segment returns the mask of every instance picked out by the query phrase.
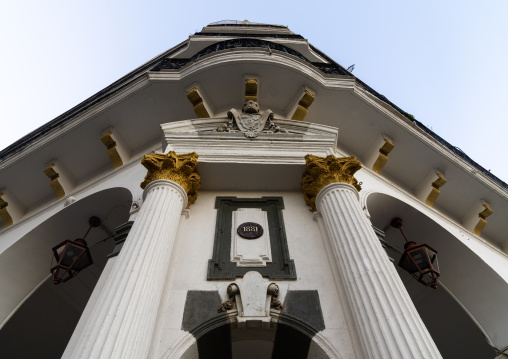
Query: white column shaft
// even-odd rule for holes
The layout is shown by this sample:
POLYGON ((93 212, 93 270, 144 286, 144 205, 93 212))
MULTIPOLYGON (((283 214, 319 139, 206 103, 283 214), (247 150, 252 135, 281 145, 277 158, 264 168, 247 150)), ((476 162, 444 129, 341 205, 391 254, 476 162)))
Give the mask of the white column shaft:
POLYGON ((317 196, 316 205, 329 236, 332 262, 338 266, 357 328, 361 339, 366 358, 385 358, 396 359, 419 358, 423 359, 442 358, 411 300, 393 265, 388 258, 372 228, 370 221, 366 218, 360 206, 356 189, 351 184, 335 183, 324 187, 317 196))
POLYGON ((187 206, 187 195, 180 185, 168 180, 158 180, 149 184, 144 191, 145 201, 119 255, 114 267, 86 325, 82 335, 73 353, 72 358, 147 358, 170 259, 182 210, 187 206))

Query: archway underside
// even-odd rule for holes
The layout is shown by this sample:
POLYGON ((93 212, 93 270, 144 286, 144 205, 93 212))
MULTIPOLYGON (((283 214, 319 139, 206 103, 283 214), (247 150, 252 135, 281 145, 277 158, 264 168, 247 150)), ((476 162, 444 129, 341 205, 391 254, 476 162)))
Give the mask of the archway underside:
POLYGON ((107 261, 107 255, 113 251, 115 241, 109 238, 116 227, 128 221, 132 194, 124 188, 112 188, 91 195, 66 207, 31 231, 0 255, 0 288, 12 288, 1 292, 1 310, 3 325, 0 331, 0 344, 3 356, 7 358, 31 358, 42 357, 55 358, 61 356, 69 340, 107 261), (82 238, 88 227, 88 219, 92 216, 97 216, 101 221, 104 228, 100 227, 92 229, 86 239, 92 256, 93 264, 82 271, 78 275, 67 282, 54 286, 49 270, 51 265, 52 247, 67 239, 82 238))
POLYGON ((508 342, 508 335, 502 324, 506 322, 508 314, 503 308, 508 298, 508 286, 492 269, 467 247, 450 233, 425 215, 409 205, 388 195, 373 192, 367 199, 367 206, 373 226, 385 232, 387 255, 392 258, 400 276, 426 326, 444 358, 493 358, 496 354, 494 347, 501 350, 508 342), (441 273, 437 290, 422 285, 397 265, 403 251, 404 239, 399 230, 391 226, 391 220, 398 217, 402 219, 404 232, 409 240, 421 244, 426 244, 438 251, 438 260, 441 273))

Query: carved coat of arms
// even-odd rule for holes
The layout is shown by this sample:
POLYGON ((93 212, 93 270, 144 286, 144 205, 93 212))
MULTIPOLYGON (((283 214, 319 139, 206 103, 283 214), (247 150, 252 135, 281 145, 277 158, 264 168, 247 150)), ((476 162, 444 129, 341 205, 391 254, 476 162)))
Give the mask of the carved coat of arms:
POLYGON ((242 131, 247 138, 255 138, 258 134, 264 130, 275 133, 279 132, 282 133, 287 133, 287 131, 276 126, 272 121, 274 115, 271 110, 266 110, 261 115, 258 103, 252 100, 248 100, 244 105, 241 113, 235 109, 228 110, 228 116, 231 120, 229 123, 219 127, 214 131, 219 132, 229 132, 234 131, 235 124, 240 131, 242 131))

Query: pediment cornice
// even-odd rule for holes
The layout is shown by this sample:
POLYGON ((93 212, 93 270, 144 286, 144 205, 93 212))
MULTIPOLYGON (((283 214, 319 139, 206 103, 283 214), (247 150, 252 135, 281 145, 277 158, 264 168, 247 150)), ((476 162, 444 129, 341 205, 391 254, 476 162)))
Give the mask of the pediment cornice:
POLYGON ((164 135, 164 151, 174 151, 178 153, 185 153, 191 149, 199 154, 201 162, 272 163, 301 164, 305 163, 304 155, 309 154, 324 156, 337 153, 338 128, 318 124, 286 119, 273 119, 274 123, 281 128, 285 129, 288 133, 273 133, 269 131, 259 132, 256 138, 247 138, 241 130, 229 132, 217 132, 216 129, 228 123, 230 118, 223 117, 219 118, 196 119, 167 123, 161 125, 164 135))

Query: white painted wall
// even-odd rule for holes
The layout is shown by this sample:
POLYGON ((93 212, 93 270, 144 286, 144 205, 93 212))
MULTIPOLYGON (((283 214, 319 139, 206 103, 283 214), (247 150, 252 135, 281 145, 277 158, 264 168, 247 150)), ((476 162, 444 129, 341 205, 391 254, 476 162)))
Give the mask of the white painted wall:
POLYGON ((197 201, 191 207, 190 217, 186 219, 182 216, 175 250, 172 257, 170 272, 174 274, 167 279, 165 297, 160 310, 157 326, 158 339, 154 338, 155 348, 155 357, 159 358, 172 351, 182 335, 181 327, 187 290, 218 290, 225 298, 225 290, 230 281, 206 281, 208 260, 212 258, 216 219, 215 196, 236 196, 240 198, 258 198, 264 196, 283 196, 285 208, 283 213, 290 256, 294 260, 298 279, 294 281, 269 281, 289 285, 289 290, 318 290, 326 328, 321 334, 330 342, 343 358, 357 358, 355 351, 355 338, 351 337, 352 329, 349 324, 349 314, 341 304, 345 299, 341 288, 336 288, 332 273, 318 225, 305 203, 301 192, 235 192, 201 191, 197 201))

